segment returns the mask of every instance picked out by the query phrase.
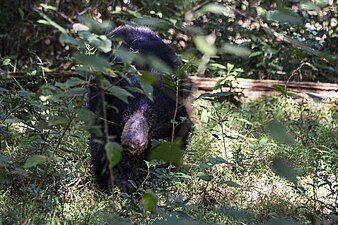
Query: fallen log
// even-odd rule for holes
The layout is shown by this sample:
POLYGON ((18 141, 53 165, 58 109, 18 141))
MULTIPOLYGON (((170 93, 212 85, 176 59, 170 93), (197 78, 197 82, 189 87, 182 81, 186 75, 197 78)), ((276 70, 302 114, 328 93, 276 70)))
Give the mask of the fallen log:
MULTIPOLYGON (((276 88, 278 86, 284 87, 284 90, 292 94, 297 97, 302 98, 308 98, 329 99, 337 104, 338 100, 338 84, 329 83, 309 82, 297 82, 293 81, 289 82, 274 80, 258 80, 250 79, 238 78, 238 86, 237 88, 243 92, 245 98, 250 99, 254 99, 258 97, 265 96, 276 96, 280 94, 280 91, 277 91, 276 88)), ((223 78, 213 78, 190 76, 195 88, 199 91, 204 92, 216 92, 221 90, 214 89, 216 83, 223 78)), ((47 79, 65 80, 70 77, 79 76, 76 72, 72 71, 64 71, 60 72, 44 72, 44 79, 49 80, 47 79)), ((2 73, 2 79, 22 79, 27 78, 27 74, 20 72, 15 73, 9 72, 7 73, 2 73)))
MULTIPOLYGON (((301 82, 289 82, 274 80, 256 80, 250 79, 238 78, 238 88, 242 90, 245 98, 252 99, 263 96, 275 96, 281 93, 275 89, 279 86, 283 87, 287 92, 301 98, 311 98, 316 97, 324 99, 331 99, 337 102, 338 98, 338 85, 330 83, 301 82)), ((214 89, 216 83, 223 78, 214 78, 196 77, 192 76, 191 78, 193 82, 195 87, 199 90, 205 92, 216 91, 220 91, 214 89)))

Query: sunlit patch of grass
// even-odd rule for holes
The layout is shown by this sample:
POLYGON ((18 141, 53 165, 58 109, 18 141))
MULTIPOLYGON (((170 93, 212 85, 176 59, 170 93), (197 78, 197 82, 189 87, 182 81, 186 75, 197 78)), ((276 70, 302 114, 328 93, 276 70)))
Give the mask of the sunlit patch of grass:
MULTIPOLYGON (((319 164, 322 172, 326 171, 332 182, 337 182, 334 171, 337 171, 337 155, 335 150, 338 142, 337 127, 337 111, 331 105, 308 102, 298 102, 290 98, 282 97, 260 99, 243 104, 239 109, 232 109, 224 108, 221 104, 198 100, 195 104, 195 113, 198 118, 186 159, 186 163, 192 166, 188 173, 195 175, 192 180, 187 181, 186 186, 182 185, 177 192, 190 199, 190 203, 196 206, 200 205, 200 210, 207 206, 211 211, 216 212, 216 206, 239 207, 244 210, 253 211, 255 220, 262 222, 275 217, 284 217, 304 221, 305 217, 304 210, 295 210, 301 208, 313 208, 314 203, 313 194, 318 194, 317 205, 320 201, 333 205, 332 199, 336 198, 337 193, 331 198, 323 198, 324 194, 329 195, 329 186, 324 190, 311 190, 304 185, 319 164), (272 159, 277 156, 283 156, 293 164, 299 173, 297 178, 301 187, 295 188, 297 184, 289 182, 274 173, 271 165, 272 159), (296 140, 296 144, 291 146, 279 144, 268 135, 265 127, 267 123, 274 119, 283 123, 292 137, 296 140), (209 163, 211 155, 223 158, 226 162, 205 168, 202 164, 209 163), (201 171, 209 176, 210 181, 205 181, 195 176, 201 171), (306 192, 302 193, 301 188, 307 188, 306 192)), ((196 217, 200 217, 197 212, 196 217)))
MULTIPOLYGON (((132 195, 122 194, 116 190, 111 195, 103 194, 97 191, 92 181, 88 163, 87 133, 83 132, 83 127, 77 123, 73 124, 57 151, 52 153, 59 158, 52 165, 38 195, 36 195, 36 186, 40 181, 40 177, 43 173, 44 165, 25 171, 34 175, 30 179, 13 176, 19 171, 9 170, 8 188, 0 190, 0 215, 5 224, 22 222, 30 212, 32 203, 35 198, 37 203, 33 209, 32 224, 104 224, 108 221, 120 221, 122 216, 137 224, 150 224, 157 218, 161 218, 167 212, 178 212, 200 221, 217 224, 240 224, 263 223, 272 219, 285 218, 297 221, 307 221, 309 214, 318 213, 314 216, 322 218, 330 213, 325 204, 333 205, 337 195, 330 192, 329 182, 319 187, 315 186, 326 179, 333 185, 337 183, 337 154, 336 150, 338 141, 337 128, 337 111, 331 106, 324 104, 316 105, 310 102, 299 103, 287 97, 260 99, 245 103, 238 108, 231 107, 218 103, 213 103, 203 100, 196 100, 194 107, 194 113, 196 120, 189 145, 185 153, 183 165, 175 170, 169 170, 168 174, 163 173, 163 177, 147 181, 148 187, 157 187, 153 190, 158 197, 158 206, 153 213, 144 212, 138 202, 142 192, 132 195), (265 125, 272 120, 276 120, 285 125, 287 131, 296 142, 292 145, 280 144, 269 135, 265 125), (277 156, 281 157, 291 163, 298 176, 294 182, 277 175, 272 166, 273 159, 277 156)), ((14 158, 11 164, 20 168, 27 156, 26 151, 11 152, 13 149, 5 149, 4 153, 14 158)), ((20 139, 14 135, 14 142, 19 143, 16 147, 21 149, 32 144, 30 137, 20 139)))

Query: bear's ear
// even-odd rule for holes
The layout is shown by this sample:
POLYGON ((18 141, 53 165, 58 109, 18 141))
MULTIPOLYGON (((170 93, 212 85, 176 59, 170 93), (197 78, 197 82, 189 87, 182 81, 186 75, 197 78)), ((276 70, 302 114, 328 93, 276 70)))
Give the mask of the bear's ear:
POLYGON ((117 41, 121 41, 127 45, 129 46, 133 40, 133 32, 125 26, 123 26, 115 29, 111 32, 106 35, 111 38, 116 40, 117 41))

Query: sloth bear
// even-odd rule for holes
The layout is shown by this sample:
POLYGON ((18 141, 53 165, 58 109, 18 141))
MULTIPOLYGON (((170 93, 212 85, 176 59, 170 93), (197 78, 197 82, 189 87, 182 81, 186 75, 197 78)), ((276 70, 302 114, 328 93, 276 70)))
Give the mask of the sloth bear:
MULTIPOLYGON (((106 35, 112 39, 115 45, 119 39, 119 49, 135 52, 145 60, 142 64, 131 62, 139 71, 146 71, 156 78, 155 82, 151 84, 153 91, 153 100, 141 92, 132 92, 133 96, 128 98, 128 103, 110 94, 94 82, 90 86, 87 98, 87 108, 96 114, 95 125, 100 127, 101 134, 93 133, 89 139, 90 157, 90 164, 95 181, 100 191, 109 192, 113 186, 118 186, 123 192, 133 192, 144 178, 141 172, 148 154, 151 149, 151 140, 166 140, 171 141, 173 135, 180 140, 184 149, 191 126, 188 114, 187 98, 191 89, 191 81, 185 76, 181 77, 178 87, 170 88, 165 81, 165 75, 152 67, 152 63, 146 61, 151 57, 162 62, 174 72, 181 66, 181 62, 171 47, 165 44, 150 28, 126 25, 117 28, 106 35), (107 157, 104 147, 108 136, 116 138, 114 140, 122 145, 122 160, 110 171, 108 167, 107 157)), ((139 75, 129 74, 122 78, 111 78, 104 76, 111 84, 127 90, 131 87, 142 89, 139 75)), ((109 52, 109 57, 114 59, 112 63, 121 63, 119 59, 109 52)))

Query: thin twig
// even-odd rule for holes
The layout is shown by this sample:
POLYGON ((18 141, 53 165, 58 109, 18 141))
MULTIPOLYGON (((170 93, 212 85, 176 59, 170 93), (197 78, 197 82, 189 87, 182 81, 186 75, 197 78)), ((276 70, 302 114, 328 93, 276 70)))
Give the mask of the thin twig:
MULTIPOLYGON (((50 156, 47 162, 47 166, 45 167, 43 175, 41 180, 36 189, 36 193, 32 203, 28 214, 27 217, 21 224, 24 225, 28 224, 32 217, 34 209, 36 205, 40 190, 41 190, 42 186, 47 178, 49 169, 50 169, 52 160, 54 159, 54 155, 53 155, 51 156, 50 156)), ((56 151, 59 147, 63 138, 70 127, 71 124, 75 116, 71 117, 68 123, 62 133, 57 143, 52 152, 56 151)))
POLYGON ((176 85, 175 102, 175 109, 172 122, 173 126, 172 124, 172 135, 171 139, 172 143, 174 142, 175 134, 176 119, 178 108, 178 101, 179 95, 178 97, 179 85, 179 80, 177 80, 176 85))

